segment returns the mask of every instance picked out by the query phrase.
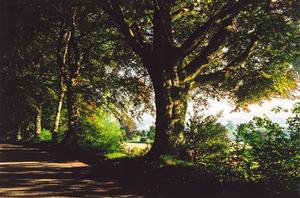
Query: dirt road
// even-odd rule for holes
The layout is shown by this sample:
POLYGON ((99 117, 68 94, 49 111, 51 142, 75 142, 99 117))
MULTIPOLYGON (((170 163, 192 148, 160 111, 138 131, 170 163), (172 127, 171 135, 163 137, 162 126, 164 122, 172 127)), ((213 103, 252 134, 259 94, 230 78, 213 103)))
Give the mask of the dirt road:
POLYGON ((0 197, 144 197, 142 196, 133 194, 124 189, 121 185, 114 181, 111 181, 93 173, 93 170, 87 164, 77 161, 61 159, 62 157, 52 153, 35 148, 31 148, 19 145, 4 144, 0 144, 0 197))

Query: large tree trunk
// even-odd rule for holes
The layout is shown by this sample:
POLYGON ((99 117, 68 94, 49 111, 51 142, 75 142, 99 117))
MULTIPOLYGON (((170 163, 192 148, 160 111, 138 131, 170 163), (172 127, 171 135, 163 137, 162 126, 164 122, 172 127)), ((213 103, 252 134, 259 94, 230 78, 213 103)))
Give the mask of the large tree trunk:
POLYGON ((173 154, 177 153, 179 147, 183 140, 184 127, 187 108, 188 92, 188 87, 182 84, 176 75, 173 75, 167 72, 163 72, 161 77, 157 78, 158 73, 154 76, 152 75, 153 86, 155 93, 156 119, 156 130, 155 139, 151 149, 147 154, 146 157, 152 159, 158 159, 161 155, 169 153, 169 154, 173 154))
POLYGON ((161 93, 156 93, 155 99, 156 111, 156 130, 155 139, 151 149, 147 155, 148 158, 156 159, 160 156, 167 153, 172 154, 176 153, 178 148, 182 142, 183 138, 184 126, 185 119, 187 107, 187 101, 185 95, 178 94, 176 98, 167 98, 161 93))
POLYGON ((42 105, 40 104, 39 103, 36 107, 35 123, 35 134, 37 138, 41 132, 42 126, 42 105))

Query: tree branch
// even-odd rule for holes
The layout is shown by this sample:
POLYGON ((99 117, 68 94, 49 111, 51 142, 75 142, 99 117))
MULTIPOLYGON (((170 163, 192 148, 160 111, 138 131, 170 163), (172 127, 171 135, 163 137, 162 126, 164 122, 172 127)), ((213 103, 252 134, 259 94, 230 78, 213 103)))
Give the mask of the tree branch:
MULTIPOLYGON (((250 1, 242 0, 244 1, 231 1, 224 6, 218 13, 213 16, 205 23, 194 31, 191 36, 187 38, 181 46, 180 49, 181 52, 183 57, 184 57, 194 49, 206 34, 209 29, 213 26, 216 25, 216 21, 223 19, 229 18, 233 18, 238 15, 239 11, 247 5, 250 1)), ((219 25, 222 26, 222 23, 219 25)))
MULTIPOLYGON (((171 47, 173 44, 172 32, 171 27, 171 12, 170 14, 171 8, 171 3, 173 3, 169 0, 154 0, 154 15, 153 19, 154 31, 154 43, 153 45, 155 49, 161 49, 161 46, 167 47, 171 47)), ((167 49, 162 49, 165 50, 169 50, 167 49)))
POLYGON ((67 58, 69 51, 69 43, 71 36, 70 30, 68 28, 68 16, 66 20, 64 23, 63 27, 61 27, 61 31, 60 29, 57 45, 56 55, 57 63, 57 64, 59 71, 60 76, 62 77, 64 82, 67 80, 68 73, 66 68, 67 58))
POLYGON ((223 69, 228 70, 234 69, 232 68, 234 67, 241 63, 247 58, 251 51, 251 50, 253 47, 258 38, 257 34, 255 33, 253 33, 250 39, 250 41, 248 45, 244 51, 240 54, 233 60, 223 69))
POLYGON ((226 75, 226 71, 222 70, 212 73, 200 75, 196 77, 191 85, 191 89, 195 88, 199 86, 213 85, 214 84, 220 83, 224 80, 226 75))
POLYGON ((126 40, 126 41, 136 54, 137 53, 140 57, 144 57, 145 55, 146 54, 150 52, 149 49, 149 45, 136 37, 132 29, 128 23, 127 23, 125 18, 124 17, 121 9, 119 5, 117 5, 116 1, 112 0, 99 0, 99 4, 101 8, 109 14, 116 22, 120 30, 124 36, 126 40))
POLYGON ((207 46, 202 49, 200 55, 194 59, 184 68, 185 72, 184 73, 186 74, 185 81, 190 81, 192 80, 201 73, 205 66, 208 62, 208 57, 220 47, 224 42, 229 33, 229 30, 226 30, 227 26, 231 24, 234 17, 235 16, 232 16, 228 18, 222 23, 222 25, 218 31, 210 40, 210 41, 207 46))
POLYGON ((248 45, 244 51, 240 54, 223 69, 215 72, 214 73, 199 75, 194 79, 194 83, 192 84, 192 88, 194 88, 198 86, 201 86, 210 85, 222 82, 226 77, 226 74, 232 70, 233 68, 234 67, 241 63, 247 58, 251 51, 251 50, 253 47, 258 38, 258 37, 256 33, 253 33, 250 39, 250 41, 248 45))

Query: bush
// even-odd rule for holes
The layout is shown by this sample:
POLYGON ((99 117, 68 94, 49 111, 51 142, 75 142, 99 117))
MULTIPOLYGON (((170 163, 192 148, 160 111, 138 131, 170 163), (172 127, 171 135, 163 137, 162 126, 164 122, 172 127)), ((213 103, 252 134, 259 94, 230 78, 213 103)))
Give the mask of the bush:
POLYGON ((147 138, 148 142, 152 142, 153 144, 155 137, 155 133, 156 129, 155 126, 151 126, 150 125, 149 130, 147 134, 147 138))
POLYGON ((39 141, 51 141, 52 139, 52 132, 51 134, 50 130, 44 129, 42 129, 40 134, 39 135, 39 141))
POLYGON ((54 139, 52 139, 55 143, 59 144, 62 143, 62 142, 64 139, 66 135, 66 131, 62 129, 63 130, 59 130, 55 135, 54 139))
POLYGON ((112 151, 116 151, 120 149, 122 140, 123 140, 124 134, 120 127, 118 123, 114 121, 112 116, 100 109, 98 109, 92 114, 83 116, 82 121, 82 132, 78 138, 78 143, 89 146, 96 147, 99 149, 107 152, 112 151))
POLYGON ((299 150, 300 146, 299 141, 293 141, 293 135, 292 131, 286 131, 276 123, 273 123, 270 119, 265 117, 261 118, 258 117, 246 124, 242 124, 238 127, 236 136, 237 144, 237 148, 234 150, 236 159, 232 164, 234 164, 236 169, 240 171, 240 175, 249 181, 257 181, 262 182, 268 185, 270 189, 278 191, 289 191, 296 190, 297 188, 299 177, 299 166, 300 152, 299 150))
POLYGON ((147 143, 147 139, 145 137, 141 137, 140 139, 140 143, 147 143))
POLYGON ((193 116, 189 121, 185 133, 185 137, 184 150, 193 161, 197 163, 213 163, 220 162, 226 159, 226 154, 228 150, 229 140, 227 135, 228 131, 224 126, 217 122, 217 118, 213 116, 203 117, 205 116, 193 116))
POLYGON ((146 154, 150 149, 150 147, 148 146, 144 147, 135 147, 128 149, 129 148, 125 148, 125 150, 124 150, 127 155, 130 156, 141 156, 146 154))

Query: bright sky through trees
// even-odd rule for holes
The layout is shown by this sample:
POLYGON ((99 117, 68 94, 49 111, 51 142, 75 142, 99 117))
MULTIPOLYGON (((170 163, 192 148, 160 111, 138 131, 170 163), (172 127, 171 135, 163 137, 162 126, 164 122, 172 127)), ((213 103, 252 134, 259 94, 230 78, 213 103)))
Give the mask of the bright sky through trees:
MULTIPOLYGON (((255 116, 261 116, 265 115, 269 117, 274 121, 278 123, 283 126, 285 126, 285 122, 288 117, 292 115, 291 110, 293 106, 298 100, 280 99, 273 99, 270 101, 266 101, 259 105, 249 105, 249 112, 242 111, 238 112, 233 112, 234 107, 226 100, 217 101, 217 100, 209 100, 210 107, 203 112, 208 115, 216 115, 220 112, 223 111, 221 118, 218 120, 223 124, 227 124, 228 121, 231 121, 236 124, 245 123, 252 119, 255 116), (276 107, 280 107, 290 110, 287 112, 275 113, 271 110, 276 107)), ((150 125, 154 124, 155 120, 152 116, 148 114, 144 114, 141 122, 137 124, 139 129, 148 129, 150 125)), ((191 104, 189 110, 191 113, 191 104)))
POLYGON ((272 111, 273 108, 278 107, 278 106, 286 109, 291 110, 293 106, 296 102, 296 100, 278 99, 272 99, 274 100, 264 102, 260 105, 251 105, 249 108, 249 112, 242 111, 238 112, 232 112, 233 108, 227 101, 223 100, 219 102, 214 100, 210 101, 211 108, 204 112, 207 114, 216 114, 221 111, 223 111, 222 117, 218 120, 222 123, 225 124, 229 121, 231 121, 237 124, 242 123, 248 122, 250 120, 255 116, 261 116, 265 115, 271 118, 271 120, 272 120, 281 124, 285 124, 285 120, 290 116, 293 114, 290 111, 286 112, 276 113, 272 111))

